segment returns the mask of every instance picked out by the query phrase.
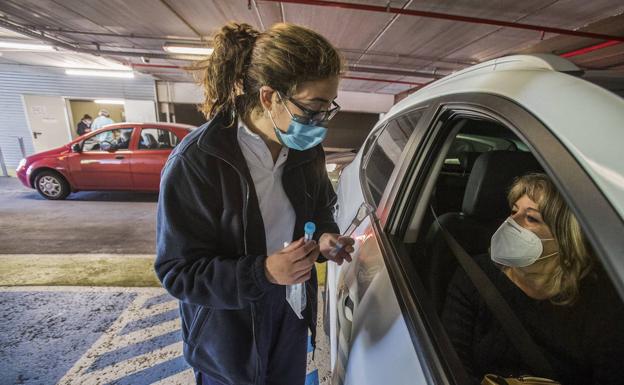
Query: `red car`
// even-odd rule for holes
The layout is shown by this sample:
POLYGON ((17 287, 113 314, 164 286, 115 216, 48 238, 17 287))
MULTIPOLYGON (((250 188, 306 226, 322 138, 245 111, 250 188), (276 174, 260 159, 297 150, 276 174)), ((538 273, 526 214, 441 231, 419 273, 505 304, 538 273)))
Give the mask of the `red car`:
POLYGON ((120 123, 107 126, 78 138, 62 147, 32 155, 22 160, 17 168, 17 176, 25 186, 36 189, 45 199, 58 200, 65 199, 70 193, 82 190, 125 190, 155 192, 159 191, 160 173, 171 151, 194 127, 182 124, 160 123, 120 123))

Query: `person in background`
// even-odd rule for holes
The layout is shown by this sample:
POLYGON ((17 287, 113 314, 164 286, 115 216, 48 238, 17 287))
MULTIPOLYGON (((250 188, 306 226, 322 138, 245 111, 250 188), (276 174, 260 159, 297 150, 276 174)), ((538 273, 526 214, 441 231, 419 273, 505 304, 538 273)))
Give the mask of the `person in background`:
POLYGON ((325 137, 327 123, 340 109, 335 102, 342 65, 338 50, 316 32, 293 24, 277 24, 260 33, 248 24, 231 23, 223 27, 213 39, 214 52, 205 62, 198 64, 206 98, 203 109, 210 121, 191 133, 175 148, 163 170, 158 204, 156 273, 165 289, 180 301, 185 359, 194 368, 197 383, 203 385, 245 384, 266 385, 301 385, 305 384, 308 332, 314 347, 317 309, 317 280, 314 262, 331 260, 337 263, 351 260, 353 239, 341 236, 333 217, 336 196, 327 175, 322 141, 325 137), (300 318, 286 300, 287 286, 304 282, 307 301, 300 318), (317 224, 312 240, 304 239, 304 224, 309 221, 317 224))
POLYGON ((110 118, 110 114, 109 111, 105 109, 101 109, 98 114, 98 117, 96 118, 95 119, 91 125, 91 131, 96 130, 110 124, 116 123, 110 118))
POLYGON ((77 126, 77 132, 78 136, 81 136, 91 131, 92 118, 89 114, 85 114, 80 121, 77 126))
MULTIPOLYGON (((513 184, 507 197, 512 213, 492 236, 490 255, 476 256, 475 260, 488 276, 537 345, 552 368, 556 380, 565 385, 624 385, 624 306, 606 273, 597 262, 575 216, 546 174, 536 173, 520 177, 513 184)), ((547 377, 546 373, 533 373, 523 360, 498 321, 464 271, 460 267, 451 281, 441 320, 468 373, 479 383, 485 374, 493 374, 505 377, 517 377, 524 375, 547 377)))

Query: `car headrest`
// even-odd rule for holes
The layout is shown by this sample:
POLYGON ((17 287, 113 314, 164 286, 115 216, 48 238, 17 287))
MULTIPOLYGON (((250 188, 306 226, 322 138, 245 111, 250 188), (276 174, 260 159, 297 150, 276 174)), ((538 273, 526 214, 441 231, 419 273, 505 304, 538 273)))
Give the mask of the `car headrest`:
POLYGON ((490 151, 481 154, 476 160, 468 180, 463 200, 462 209, 464 214, 488 220, 507 218, 510 211, 507 199, 507 194, 515 178, 531 172, 543 172, 543 169, 531 153, 518 151, 490 151))
POLYGON ((442 170, 446 172, 462 173, 469 174, 477 158, 482 152, 460 152, 454 156, 456 156, 455 162, 449 162, 444 164, 442 170))
POLYGON ((458 157, 459 157, 460 164, 463 170, 467 172, 471 172, 472 168, 473 168, 477 158, 482 154, 478 152, 463 152, 461 153, 460 153, 458 157))

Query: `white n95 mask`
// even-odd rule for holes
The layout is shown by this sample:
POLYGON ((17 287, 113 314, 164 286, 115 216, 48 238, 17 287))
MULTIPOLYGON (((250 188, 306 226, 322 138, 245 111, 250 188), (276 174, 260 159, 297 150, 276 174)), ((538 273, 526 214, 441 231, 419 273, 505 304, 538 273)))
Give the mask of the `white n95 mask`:
POLYGON ((535 233, 520 226, 513 218, 509 217, 502 224, 493 235, 491 241, 491 259, 496 263, 510 267, 526 267, 536 262, 537 260, 547 258, 558 253, 556 252, 540 257, 543 251, 543 246, 542 241, 553 240, 552 238, 546 239, 540 239, 535 233))

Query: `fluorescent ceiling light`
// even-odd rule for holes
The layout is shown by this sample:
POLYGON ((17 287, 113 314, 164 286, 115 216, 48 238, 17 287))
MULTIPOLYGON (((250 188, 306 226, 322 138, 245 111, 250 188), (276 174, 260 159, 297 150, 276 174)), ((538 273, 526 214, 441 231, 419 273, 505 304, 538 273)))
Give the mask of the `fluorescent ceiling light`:
POLYGON ((123 105, 124 104, 124 100, 105 99, 97 99, 99 100, 94 100, 94 103, 99 104, 119 105, 123 105))
POLYGON ((20 43, 14 42, 0 41, 0 49, 13 49, 18 50, 41 51, 54 51, 55 49, 53 46, 41 44, 33 43, 20 43))
POLYGON ((208 56, 212 54, 214 50, 213 48, 199 46, 185 45, 173 45, 165 44, 163 47, 164 50, 171 53, 179 54, 200 55, 204 56, 208 56))
POLYGON ((68 69, 64 72, 68 75, 87 76, 106 77, 129 78, 134 78, 134 72, 130 71, 124 71, 102 70, 80 69, 68 69))

